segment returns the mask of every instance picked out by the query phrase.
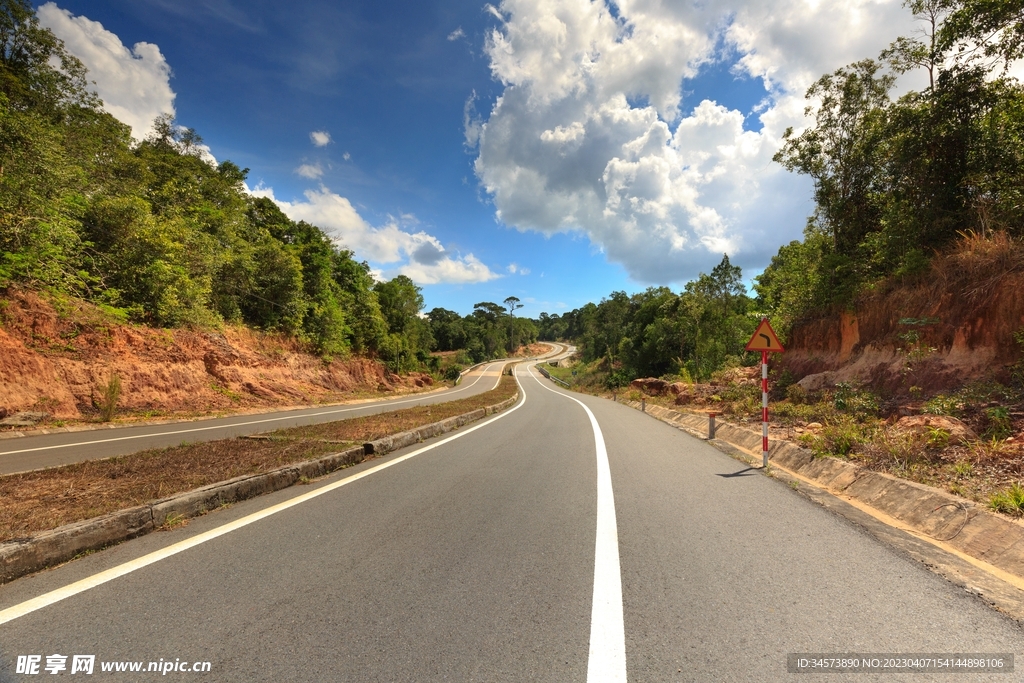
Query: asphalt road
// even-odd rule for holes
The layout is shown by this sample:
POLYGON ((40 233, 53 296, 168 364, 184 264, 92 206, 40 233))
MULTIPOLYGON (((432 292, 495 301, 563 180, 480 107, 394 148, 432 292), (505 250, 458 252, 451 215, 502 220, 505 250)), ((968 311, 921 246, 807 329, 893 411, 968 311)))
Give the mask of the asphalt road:
MULTIPOLYGON (((469 372, 457 387, 427 394, 409 395, 378 401, 251 414, 219 418, 186 421, 155 425, 33 435, 17 438, 0 440, 0 475, 131 453, 146 449, 173 446, 182 443, 230 438, 272 430, 338 420, 381 412, 466 398, 493 389, 496 385, 505 361, 496 361, 469 372)), ((565 345, 555 345, 555 351, 543 357, 556 357, 566 351, 565 345)))
POLYGON ((159 673, 103 673, 102 662, 210 662, 209 674, 170 671, 168 678, 226 681, 751 681, 883 680, 1020 681, 1024 673, 934 676, 786 674, 787 653, 1014 653, 1024 668, 1024 634, 1016 624, 856 527, 705 444, 628 407, 558 390, 520 365, 525 401, 486 422, 336 474, 310 486, 296 487, 197 518, 186 527, 146 536, 0 588, 0 683, 35 679, 15 672, 19 655, 38 655, 44 668, 48 654, 73 655, 94 655, 96 680, 155 680, 159 673))

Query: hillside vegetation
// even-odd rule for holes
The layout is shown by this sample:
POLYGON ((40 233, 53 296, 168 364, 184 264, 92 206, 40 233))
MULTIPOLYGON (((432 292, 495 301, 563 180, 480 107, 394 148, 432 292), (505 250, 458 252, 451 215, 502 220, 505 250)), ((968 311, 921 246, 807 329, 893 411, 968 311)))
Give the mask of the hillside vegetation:
POLYGON ((482 302, 467 316, 436 308, 426 320, 419 315, 424 303, 420 289, 405 275, 375 282, 369 268, 317 226, 289 219, 272 200, 251 196, 244 183, 248 171, 227 160, 213 162, 196 131, 179 125, 169 116, 159 117, 146 140, 134 141, 128 127, 103 110, 101 101, 90 91, 85 68, 50 31, 39 25, 29 0, 0 0, 0 290, 42 291, 55 302, 78 299, 94 303, 116 319, 159 328, 219 329, 223 324, 242 325, 295 338, 311 352, 330 358, 356 354, 381 360, 393 373, 414 370, 444 371, 430 350, 464 350, 463 363, 509 353, 514 345, 533 342, 537 333, 528 320, 514 318, 515 305, 482 302))

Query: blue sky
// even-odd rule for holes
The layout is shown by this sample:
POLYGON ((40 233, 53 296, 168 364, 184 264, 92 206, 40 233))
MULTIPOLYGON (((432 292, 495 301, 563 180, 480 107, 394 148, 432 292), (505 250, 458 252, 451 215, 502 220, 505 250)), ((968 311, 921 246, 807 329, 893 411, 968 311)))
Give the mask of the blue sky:
POLYGON ((803 91, 819 74, 876 52, 913 26, 897 1, 749 1, 672 6, 653 0, 608 4, 583 0, 509 0, 493 6, 476 0, 377 2, 178 0, 62 0, 38 5, 39 16, 85 63, 110 111, 130 124, 140 138, 155 115, 166 110, 202 135, 213 157, 248 167, 251 191, 274 197, 289 215, 319 224, 385 277, 404 272, 422 285, 427 309, 440 305, 467 314, 477 302, 519 296, 527 315, 564 312, 620 289, 633 292, 655 283, 677 287, 717 264, 724 250, 752 278, 782 243, 799 238, 811 204, 808 180, 788 174, 770 161, 786 125, 803 125, 803 91))

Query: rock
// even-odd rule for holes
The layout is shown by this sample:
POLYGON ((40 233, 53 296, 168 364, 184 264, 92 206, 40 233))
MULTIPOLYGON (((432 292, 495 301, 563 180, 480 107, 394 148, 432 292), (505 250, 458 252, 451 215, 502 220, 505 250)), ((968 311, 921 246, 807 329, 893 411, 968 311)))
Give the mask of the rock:
POLYGON ((668 389, 669 383, 664 380, 656 378, 643 378, 633 380, 630 384, 631 389, 639 390, 648 395, 655 396, 664 395, 668 389))
POLYGON ((808 375, 795 384, 807 392, 816 392, 835 385, 835 373, 831 372, 824 372, 808 375))
POLYGON ((34 426, 40 422, 50 417, 49 413, 41 412, 28 412, 26 411, 17 413, 0 421, 0 426, 9 427, 29 427, 34 426))
POLYGON ((714 384, 719 386, 726 386, 732 384, 742 386, 748 386, 758 384, 760 380, 760 365, 748 367, 736 367, 723 371, 719 376, 719 381, 714 384))
POLYGON ((823 427, 824 426, 820 423, 816 422, 812 422, 806 425, 806 429, 811 430, 822 429, 823 427))
POLYGON ((8 411, 5 407, 0 407, 0 419, 6 418, 8 415, 8 411))
POLYGON ((940 429, 948 433, 951 443, 963 442, 977 439, 977 435, 966 425, 958 419, 947 416, 921 415, 913 415, 900 418, 895 424, 895 428, 903 431, 926 435, 932 430, 940 429))

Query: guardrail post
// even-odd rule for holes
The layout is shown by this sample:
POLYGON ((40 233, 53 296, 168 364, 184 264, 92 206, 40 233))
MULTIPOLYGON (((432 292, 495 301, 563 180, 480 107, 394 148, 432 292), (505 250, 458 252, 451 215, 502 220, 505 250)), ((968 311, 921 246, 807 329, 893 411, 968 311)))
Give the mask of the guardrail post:
POLYGON ((646 400, 645 398, 641 398, 641 410, 642 412, 646 412, 646 400))
POLYGON ((710 440, 715 438, 716 430, 716 419, 717 413, 713 412, 708 412, 708 416, 709 420, 708 425, 708 439, 710 440))

